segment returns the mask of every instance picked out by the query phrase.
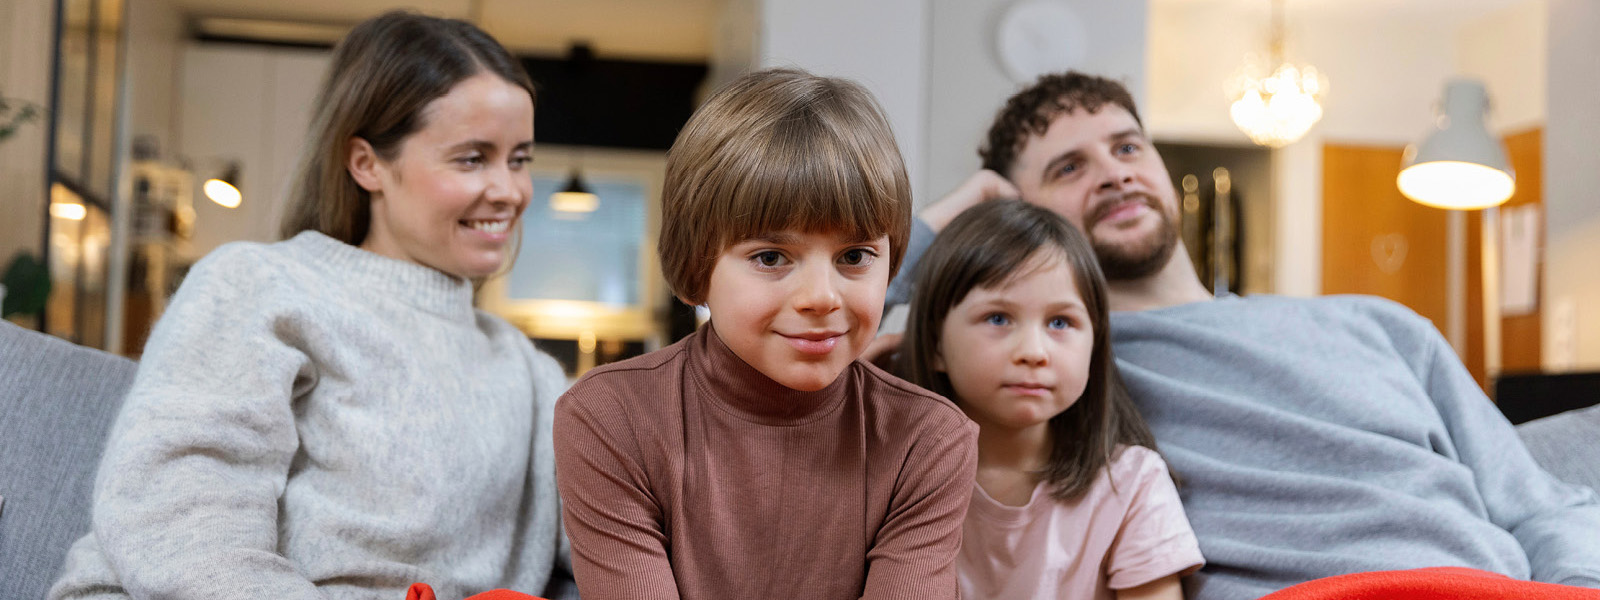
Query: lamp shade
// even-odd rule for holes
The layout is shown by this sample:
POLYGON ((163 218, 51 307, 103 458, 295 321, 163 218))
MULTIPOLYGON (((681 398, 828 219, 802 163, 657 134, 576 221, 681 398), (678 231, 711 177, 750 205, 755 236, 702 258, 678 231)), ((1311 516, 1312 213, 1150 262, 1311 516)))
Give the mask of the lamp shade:
POLYGON ((580 173, 575 168, 563 189, 552 194, 550 198, 550 205, 552 210, 559 213, 587 213, 597 211, 599 204, 599 197, 588 188, 583 181, 580 173))
POLYGON ((1487 92, 1482 84, 1474 80, 1458 79, 1447 83, 1433 128, 1419 145, 1407 148, 1397 183, 1403 195, 1421 204, 1446 209, 1468 210, 1492 207, 1504 203, 1515 192, 1515 181, 1503 145, 1486 130, 1485 121, 1488 104, 1487 92))

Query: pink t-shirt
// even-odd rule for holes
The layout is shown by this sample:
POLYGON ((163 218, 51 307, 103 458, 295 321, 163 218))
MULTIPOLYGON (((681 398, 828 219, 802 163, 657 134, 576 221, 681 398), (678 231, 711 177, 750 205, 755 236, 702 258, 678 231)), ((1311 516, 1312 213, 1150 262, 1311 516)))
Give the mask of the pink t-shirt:
POLYGON ((1007 506, 993 499, 976 484, 963 528, 963 542, 956 562, 962 597, 969 600, 1055 598, 1112 599, 1114 590, 1136 587, 1172 574, 1188 574, 1199 568, 1204 561, 1164 462, 1156 452, 1141 446, 1123 447, 1086 492, 1073 502, 1063 503, 1051 499, 1046 483, 1039 483, 1026 506, 1007 506))

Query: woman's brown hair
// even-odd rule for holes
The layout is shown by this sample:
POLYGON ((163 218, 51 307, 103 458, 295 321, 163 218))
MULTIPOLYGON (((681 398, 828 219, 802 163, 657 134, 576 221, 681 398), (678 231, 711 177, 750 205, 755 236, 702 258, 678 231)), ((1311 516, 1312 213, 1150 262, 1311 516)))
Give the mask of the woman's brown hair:
POLYGON ((889 236, 891 279, 902 258, 910 225, 911 191, 905 167, 886 117, 872 96, 859 85, 844 79, 815 76, 800 70, 774 69, 746 74, 716 92, 688 121, 668 153, 658 251, 665 277, 676 295, 688 303, 702 303, 716 257, 729 246, 760 234, 791 229, 808 232, 837 231, 862 241, 889 236))
POLYGON ((998 287, 1058 260, 1069 266, 1093 327, 1093 344, 1085 392, 1071 407, 1049 420, 1050 457, 1041 477, 1050 484, 1052 498, 1067 502, 1086 491, 1103 467, 1110 463, 1118 445, 1138 445, 1156 449, 1156 442, 1134 405, 1119 375, 1109 340, 1109 318, 1105 281, 1088 240, 1072 225, 1053 211, 1015 200, 985 202, 962 213, 938 235, 918 265, 905 336, 897 367, 901 377, 961 404, 947 374, 936 369, 941 333, 948 313, 974 289, 998 287))
POLYGON ((307 230, 315 230, 349 244, 359 245, 366 237, 370 223, 370 194, 356 183, 347 169, 350 140, 358 137, 367 141, 382 160, 394 160, 404 139, 424 127, 424 109, 463 80, 483 72, 492 73, 526 90, 531 98, 537 99, 532 83, 518 62, 488 34, 465 21, 437 18, 404 11, 392 11, 357 24, 336 47, 316 101, 315 112, 292 187, 280 233, 285 239, 307 230))

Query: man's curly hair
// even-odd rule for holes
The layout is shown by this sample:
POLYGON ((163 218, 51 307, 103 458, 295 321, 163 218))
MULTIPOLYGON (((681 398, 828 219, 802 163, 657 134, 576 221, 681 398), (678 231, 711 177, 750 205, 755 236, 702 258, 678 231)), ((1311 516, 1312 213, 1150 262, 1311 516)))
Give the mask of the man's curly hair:
POLYGON ((989 130, 986 141, 979 151, 983 167, 1007 177, 1017 157, 1030 137, 1044 134, 1053 120, 1059 115, 1081 109, 1094 114, 1108 104, 1114 104, 1128 111, 1142 129, 1142 125, 1132 97, 1124 85, 1116 81, 1075 71, 1042 75, 1031 85, 1012 96, 997 114, 989 130))

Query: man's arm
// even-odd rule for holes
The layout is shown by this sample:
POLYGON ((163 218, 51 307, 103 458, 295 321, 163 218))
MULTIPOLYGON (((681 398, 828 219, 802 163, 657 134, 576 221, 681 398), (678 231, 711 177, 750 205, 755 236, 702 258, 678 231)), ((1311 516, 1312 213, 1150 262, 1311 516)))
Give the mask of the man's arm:
POLYGON ((1004 198, 1021 198, 1017 188, 995 171, 981 170, 971 176, 954 190, 922 211, 913 221, 904 258, 886 296, 886 306, 908 303, 914 281, 916 265, 936 235, 957 216, 969 208, 985 201, 1004 198))
POLYGON ((1472 470, 1490 520, 1512 534, 1526 551, 1534 581, 1600 588, 1600 501, 1592 490, 1560 482, 1537 465, 1508 421, 1487 398, 1441 335, 1423 320, 1429 357, 1423 380, 1444 421, 1459 461, 1472 470))

